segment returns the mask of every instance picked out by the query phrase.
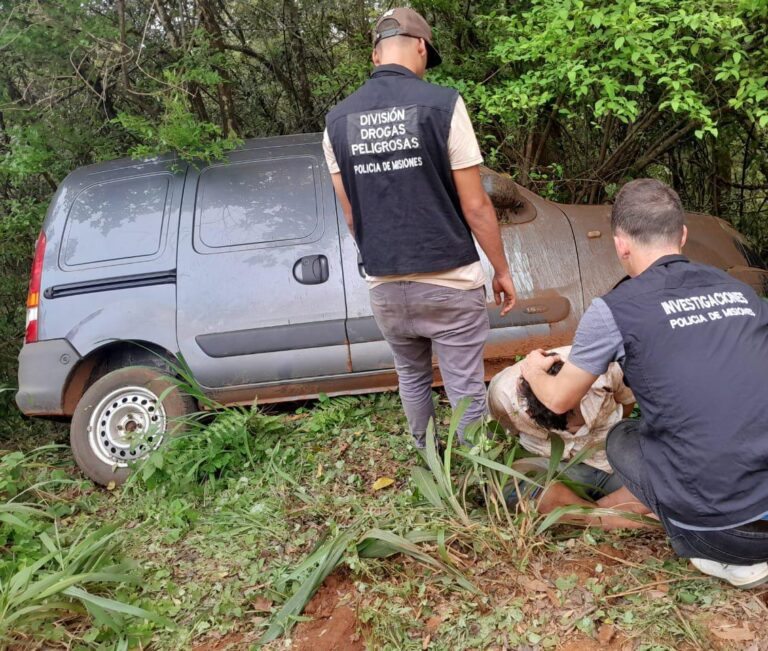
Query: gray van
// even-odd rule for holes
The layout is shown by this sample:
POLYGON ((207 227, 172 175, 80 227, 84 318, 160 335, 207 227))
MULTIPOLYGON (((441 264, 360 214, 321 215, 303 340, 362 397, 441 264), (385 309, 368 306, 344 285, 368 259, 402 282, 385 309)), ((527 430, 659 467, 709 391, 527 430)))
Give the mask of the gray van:
MULTIPOLYGON (((196 409, 195 401, 180 392, 168 375, 182 358, 207 396, 223 404, 280 401, 396 388, 393 358, 372 317, 363 268, 333 192, 318 133, 247 141, 223 162, 190 166, 170 155, 141 161, 125 159, 83 167, 66 176, 52 199, 35 252, 28 300, 26 340, 19 357, 18 407, 28 416, 71 417, 71 445, 82 472, 101 484, 126 478, 130 463, 160 445, 173 420, 196 409)), ((485 169, 484 183, 498 209, 506 249, 520 297, 515 309, 502 320, 495 305, 489 304, 492 330, 485 353, 489 378, 518 354, 570 342, 579 319, 592 298, 609 290, 622 275, 609 232, 609 206, 560 205, 544 199, 485 169)), ((725 222, 709 215, 689 214, 688 256, 721 267, 763 291, 768 277, 742 237, 725 222)))

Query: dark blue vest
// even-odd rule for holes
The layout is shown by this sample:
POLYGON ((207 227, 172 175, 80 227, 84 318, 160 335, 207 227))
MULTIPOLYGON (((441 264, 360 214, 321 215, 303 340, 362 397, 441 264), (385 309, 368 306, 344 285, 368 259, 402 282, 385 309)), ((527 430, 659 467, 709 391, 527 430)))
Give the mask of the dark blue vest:
POLYGON ((401 65, 378 66, 367 82, 328 113, 326 121, 329 136, 352 208, 356 240, 367 272, 372 275, 384 275, 442 271, 466 265, 479 259, 470 230, 463 215, 452 177, 447 145, 453 111, 458 97, 457 91, 427 83, 401 65))
POLYGON ((641 445, 645 462, 644 470, 666 515, 686 524, 708 527, 726 527, 759 517, 768 510, 768 304, 757 296, 754 290, 719 269, 691 262, 681 255, 664 256, 639 276, 624 281, 604 297, 623 337, 626 356, 621 366, 642 410, 641 445))

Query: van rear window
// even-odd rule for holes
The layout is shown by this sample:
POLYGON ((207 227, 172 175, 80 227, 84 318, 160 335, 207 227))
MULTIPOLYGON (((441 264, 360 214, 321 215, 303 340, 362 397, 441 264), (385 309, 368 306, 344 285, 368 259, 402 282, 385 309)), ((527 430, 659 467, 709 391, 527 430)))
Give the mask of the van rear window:
POLYGON ((162 239, 164 215, 169 183, 167 175, 154 175, 107 182, 86 188, 75 199, 68 215, 61 258, 65 266, 74 266, 156 255, 160 250, 162 239))
POLYGON ((318 228, 318 205, 315 162, 310 156, 228 164, 206 168, 201 174, 198 187, 196 217, 199 240, 206 247, 215 248, 276 242, 301 241, 312 236, 318 228))

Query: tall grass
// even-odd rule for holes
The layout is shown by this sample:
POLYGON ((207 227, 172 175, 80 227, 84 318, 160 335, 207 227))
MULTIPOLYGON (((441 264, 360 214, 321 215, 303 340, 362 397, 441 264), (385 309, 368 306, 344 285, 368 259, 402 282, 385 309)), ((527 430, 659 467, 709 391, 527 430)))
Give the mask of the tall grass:
POLYGON ((88 527, 63 531, 59 519, 60 505, 48 490, 51 485, 69 485, 80 483, 59 475, 56 469, 52 471, 39 459, 51 451, 51 445, 26 453, 17 452, 4 454, 0 460, 0 542, 5 548, 0 564, 0 646, 12 646, 14 642, 65 616, 88 620, 97 627, 109 630, 116 640, 126 639, 129 621, 136 618, 166 625, 167 621, 144 609, 116 599, 111 595, 121 586, 140 583, 141 575, 134 564, 119 557, 120 533, 119 524, 98 528, 88 527))
POLYGON ((360 522, 356 522, 334 537, 322 544, 294 570, 288 579, 301 580, 297 589, 276 614, 272 617, 266 630, 258 642, 262 644, 272 641, 289 630, 316 591, 327 577, 339 566, 344 555, 352 544, 357 557, 365 559, 384 558, 400 554, 408 556, 420 563, 452 577, 459 586, 473 593, 480 593, 476 586, 451 565, 427 553, 418 543, 437 543, 439 535, 435 533, 421 530, 414 530, 403 536, 378 528, 373 528, 363 532, 360 522))
POLYGON ((169 379, 175 383, 159 396, 160 402, 174 389, 190 396, 202 409, 170 423, 163 446, 133 463, 133 470, 126 483, 126 493, 133 495, 157 489, 166 494, 181 494, 191 491, 206 483, 213 487, 221 480, 241 476, 246 470, 255 470, 264 463, 285 429, 282 418, 268 416, 259 410, 255 401, 249 406, 227 407, 206 395, 183 358, 171 363, 163 359, 170 369, 169 379))
POLYGON ((489 531, 496 542, 505 546, 510 539, 515 542, 517 555, 524 562, 546 532, 569 515, 615 515, 647 521, 640 516, 615 510, 569 506, 559 508, 548 514, 538 514, 532 493, 542 493, 555 481, 569 482, 564 475, 571 466, 584 461, 594 450, 585 449, 563 464, 562 459, 564 447, 561 439, 553 437, 551 458, 516 458, 520 449, 505 445, 502 428, 496 423, 476 423, 465 430, 465 437, 476 443, 472 449, 456 446, 458 426, 468 405, 468 400, 459 403, 451 416, 444 453, 439 455, 434 423, 428 425, 424 458, 426 466, 414 467, 411 472, 412 483, 417 490, 414 511, 425 505, 433 511, 429 526, 421 525, 402 534, 394 533, 408 523, 402 514, 395 514, 369 528, 360 520, 321 544, 286 578, 286 583, 296 582, 297 587, 278 612, 273 615, 260 642, 265 643, 288 631, 320 585, 344 560, 346 554, 355 554, 359 559, 384 558, 399 554, 409 556, 424 565, 449 576, 463 589, 475 593, 479 590, 455 565, 450 545, 466 543, 469 547, 480 538, 487 540, 489 531), (505 488, 511 481, 520 496, 516 509, 510 510, 504 496, 505 488))
POLYGON ((9 641, 17 635, 33 628, 38 620, 50 620, 66 613, 83 615, 87 614, 100 626, 106 626, 119 636, 125 628, 125 617, 136 617, 168 625, 166 620, 144 609, 98 594, 110 586, 114 587, 127 583, 139 583, 140 577, 131 563, 124 561, 115 561, 118 543, 115 525, 88 532, 84 531, 76 535, 75 540, 67 544, 63 541, 56 526, 52 535, 47 532, 39 533, 46 553, 28 564, 21 564, 14 573, 0 579, 0 640, 9 641))
MULTIPOLYGON (((562 473, 592 452, 586 449, 563 465, 563 441, 554 436, 550 459, 520 458, 519 448, 508 444, 498 423, 476 423, 465 430, 465 437, 475 445, 470 449, 456 445, 458 427, 470 401, 464 399, 454 409, 447 429, 445 450, 439 454, 434 423, 428 425, 423 466, 413 468, 410 476, 416 492, 410 513, 402 511, 363 516, 323 539, 303 561, 279 578, 273 590, 288 597, 266 624, 260 643, 270 642, 289 631, 323 581, 343 562, 405 555, 434 571, 449 576, 459 588, 476 593, 478 589, 460 568, 461 548, 470 550, 481 537, 486 545, 513 545, 516 557, 525 560, 541 540, 541 536, 568 515, 590 511, 581 507, 565 507, 548 514, 538 514, 533 493, 544 491, 553 482, 562 480, 562 473), (515 510, 508 507, 504 494, 510 483, 521 497, 515 510), (426 509, 427 517, 416 517, 426 509)), ((323 511, 323 506, 281 462, 286 428, 283 418, 263 414, 256 406, 225 408, 205 396, 183 361, 174 368, 177 387, 196 398, 204 409, 185 418, 161 448, 138 462, 126 488, 127 494, 159 489, 164 495, 200 492, 202 486, 215 489, 217 483, 238 478, 249 470, 280 477, 294 496, 308 508, 323 511)), ((340 431, 345 425, 367 418, 372 410, 355 398, 321 399, 298 430, 317 435, 340 431)), ((235 532, 263 526, 259 518, 242 516, 238 511, 217 516, 235 532)), ((609 509, 596 514, 618 514, 609 509)))

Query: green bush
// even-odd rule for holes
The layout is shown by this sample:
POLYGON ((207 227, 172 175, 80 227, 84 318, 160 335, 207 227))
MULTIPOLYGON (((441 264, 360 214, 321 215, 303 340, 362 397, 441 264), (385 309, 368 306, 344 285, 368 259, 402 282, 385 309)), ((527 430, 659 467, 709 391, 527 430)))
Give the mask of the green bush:
POLYGON ((213 414, 201 413, 186 420, 182 431, 170 437, 163 446, 135 464, 135 471, 129 479, 129 486, 140 486, 151 490, 158 489, 167 494, 187 493, 205 482, 214 485, 220 481, 240 477, 243 472, 256 470, 270 459, 285 429, 281 418, 264 415, 255 408, 232 407, 218 411, 213 414))

